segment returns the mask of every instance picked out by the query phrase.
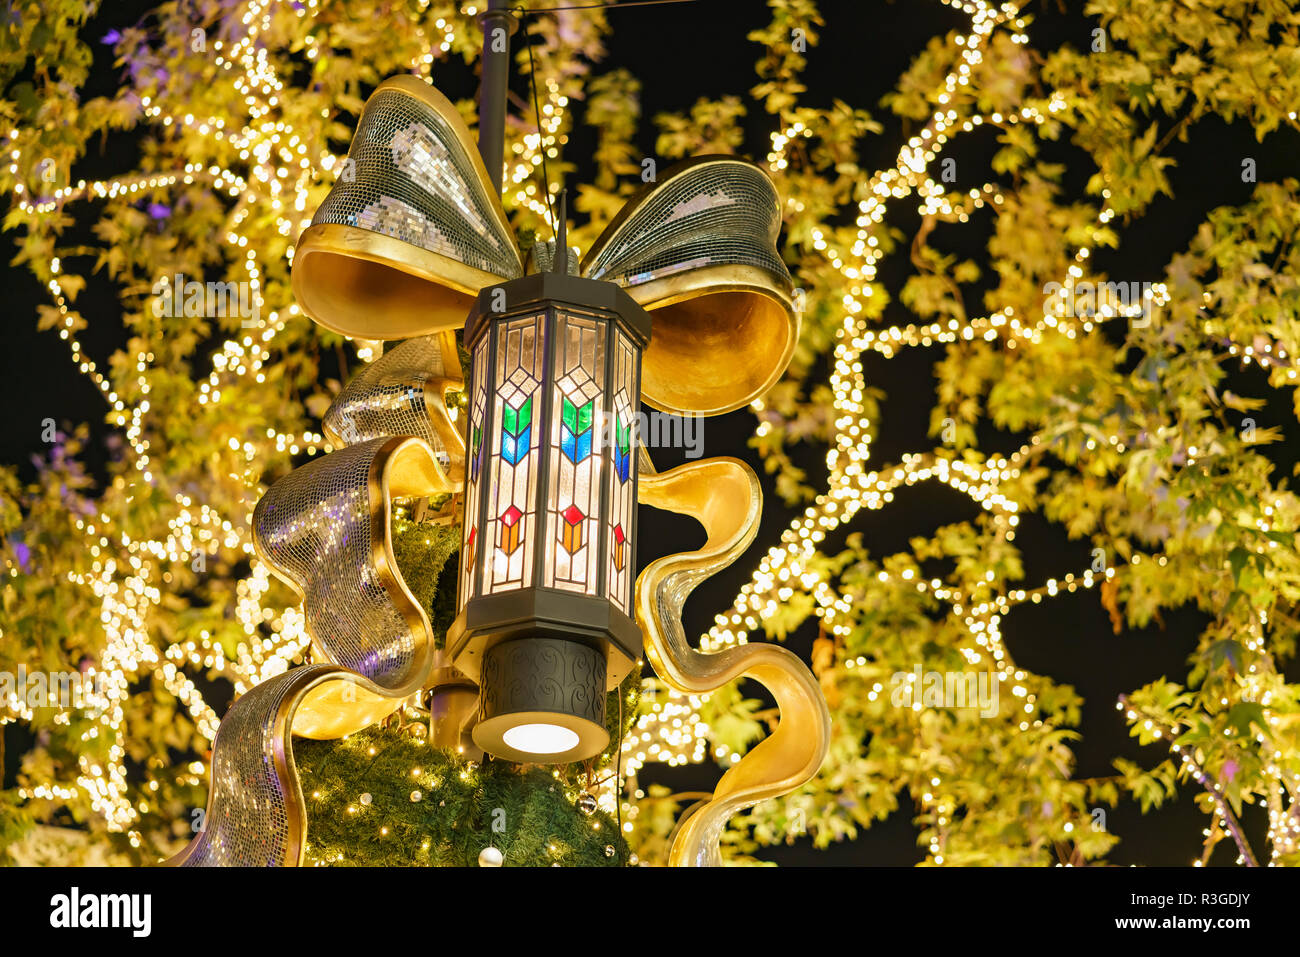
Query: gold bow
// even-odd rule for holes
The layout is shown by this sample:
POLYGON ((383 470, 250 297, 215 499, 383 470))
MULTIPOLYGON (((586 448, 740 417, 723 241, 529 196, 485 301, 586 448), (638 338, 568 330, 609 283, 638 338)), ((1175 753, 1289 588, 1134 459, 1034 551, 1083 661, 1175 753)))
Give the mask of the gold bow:
MULTIPOLYGON (((413 76, 400 76, 382 82, 365 106, 348 156, 332 190, 297 243, 292 286, 303 311, 327 328, 358 338, 392 340, 461 327, 479 290, 523 274, 522 259, 470 133, 453 104, 434 88, 413 76)), ((618 283, 654 317, 653 336, 643 358, 642 398, 654 407, 673 413, 710 415, 739 409, 774 385, 788 364, 799 334, 788 271, 775 249, 782 217, 775 188, 761 169, 733 157, 706 155, 672 167, 628 202, 581 261, 581 275, 618 283)))

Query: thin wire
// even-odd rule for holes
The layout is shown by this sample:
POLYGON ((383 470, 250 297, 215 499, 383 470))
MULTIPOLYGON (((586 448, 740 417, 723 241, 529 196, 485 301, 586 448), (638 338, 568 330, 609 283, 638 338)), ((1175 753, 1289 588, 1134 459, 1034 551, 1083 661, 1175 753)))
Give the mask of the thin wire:
MULTIPOLYGON (((558 227, 552 201, 537 88, 536 71, 530 35, 525 27, 523 34, 526 44, 530 67, 530 84, 538 133, 542 171, 545 182, 544 189, 549 221, 553 234, 558 239, 558 227)), ((521 6, 509 9, 521 19, 525 16, 534 14, 587 9, 607 9, 621 7, 634 7, 695 2, 695 0, 630 0, 624 3, 598 3, 574 5, 546 8, 525 8, 521 6)))
POLYGON ((618 3, 597 3, 565 6, 548 8, 533 8, 525 10, 516 7, 527 14, 601 8, 605 9, 646 6, 678 3, 695 2, 695 0, 630 0, 630 2, 618 3))
POLYGON ((530 35, 525 27, 523 34, 526 44, 530 68, 530 82, 537 126, 542 169, 544 180, 544 191, 550 224, 554 235, 558 238, 558 229, 551 199, 549 174, 547 169, 545 144, 537 91, 537 77, 530 35))

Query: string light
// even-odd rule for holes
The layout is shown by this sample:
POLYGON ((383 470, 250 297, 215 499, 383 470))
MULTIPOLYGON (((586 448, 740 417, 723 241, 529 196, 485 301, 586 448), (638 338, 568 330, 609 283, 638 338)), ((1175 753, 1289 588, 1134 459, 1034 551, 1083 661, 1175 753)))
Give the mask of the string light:
MULTIPOLYGON (((66 801, 85 796, 113 831, 128 831, 140 813, 127 799, 123 721, 131 685, 139 676, 152 675, 187 709, 203 739, 213 740, 220 720, 182 668, 206 668, 226 675, 238 695, 301 661, 310 644, 300 608, 266 606, 271 574, 255 556, 249 532, 252 510, 262 490, 252 466, 270 453, 311 455, 330 446, 314 431, 290 434, 268 428, 263 441, 230 440, 230 477, 244 486, 242 513, 228 517, 178 494, 162 540, 133 541, 107 514, 76 526, 89 537, 92 560, 89 573, 68 573, 68 583, 87 588, 100 602, 99 622, 105 636, 96 695, 86 703, 90 723, 81 740, 111 742, 101 763, 82 756, 75 788, 45 783, 19 790, 22 798, 66 801), (250 572, 236 583, 235 616, 244 635, 230 658, 224 645, 209 631, 156 648, 149 631, 150 610, 159 605, 176 565, 216 556, 223 549, 245 557, 250 572)), ((222 238, 252 291, 252 299, 263 320, 222 343, 212 355, 212 370, 199 387, 199 406, 215 407, 240 380, 263 382, 276 336, 301 312, 295 303, 267 311, 261 295, 265 271, 247 231, 256 215, 272 211, 278 232, 291 238, 311 222, 305 211, 318 168, 329 174, 342 159, 324 150, 309 156, 308 138, 285 121, 279 108, 285 87, 260 40, 278 6, 266 0, 249 0, 242 15, 243 35, 228 44, 216 39, 211 46, 216 69, 231 73, 249 122, 237 130, 218 117, 196 115, 147 95, 140 98, 144 117, 163 128, 180 127, 238 153, 241 171, 191 162, 181 170, 80 182, 35 196, 20 182, 14 187, 15 208, 29 217, 44 215, 80 200, 130 200, 158 190, 201 182, 236 201, 222 238)), ((80 318, 69 305, 59 257, 51 259, 48 288, 60 315, 59 334, 69 345, 74 364, 99 389, 129 444, 136 478, 116 481, 148 488, 154 481, 147 430, 154 354, 145 348, 134 356, 134 402, 117 392, 76 336, 80 318)), ((427 66, 455 40, 455 25, 444 17, 422 60, 427 66)), ((16 178, 25 163, 18 129, 8 133, 9 172, 16 178)), ((0 700, 0 724, 34 717, 24 702, 0 700)), ((297 17, 315 17, 317 1, 296 5, 297 17)), ((360 343, 356 352, 363 362, 375 356, 373 343, 360 343)), ((562 122, 557 101, 547 130, 554 135, 562 122)), ((171 277, 162 278, 160 295, 171 295, 171 277)), ((308 35, 307 58, 315 58, 314 39, 308 35)), ((293 245, 287 247, 285 268, 292 263, 293 245)))
MULTIPOLYGON (((1072 316, 1067 308, 1085 278, 1091 247, 1079 246, 1057 299, 1047 301, 1041 316, 1020 317, 1010 309, 985 317, 870 329, 861 317, 883 252, 878 237, 889 202, 917 193, 921 215, 964 223, 975 210, 1005 202, 1001 188, 991 182, 955 197, 926 173, 955 133, 968 133, 984 125, 1042 124, 1047 118, 1032 105, 1010 114, 975 114, 962 119, 949 104, 956 90, 967 87, 992 31, 1005 24, 1014 43, 1028 43, 1017 5, 944 0, 971 17, 972 32, 955 37, 962 61, 945 78, 937 98, 941 107, 899 152, 894 166, 873 174, 858 207, 857 240, 847 253, 833 247, 820 230, 813 230, 813 247, 843 276, 843 314, 831 376, 835 433, 827 458, 828 488, 782 533, 780 545, 770 548, 728 609, 698 642, 705 651, 746 643, 749 633, 797 595, 809 595, 826 632, 848 637, 852 605, 811 562, 824 536, 852 519, 861 508, 880 509, 891 503, 896 488, 932 479, 966 495, 992 515, 994 531, 1008 542, 1014 540, 1021 505, 1012 495, 1021 471, 1046 448, 1037 436, 1009 457, 992 456, 977 464, 946 450, 904 455, 897 466, 867 473, 871 434, 862 353, 871 350, 891 359, 902 348, 977 340, 1000 341, 1009 349, 1042 343, 1051 334, 1073 339, 1115 319, 1134 319, 1169 302, 1166 285, 1152 282, 1145 298, 1134 302, 1100 301, 1094 315, 1072 316)), ((973 669, 990 669, 1015 699, 1024 701, 1020 731, 1043 725, 1034 715, 1036 698, 1001 641, 999 623, 1014 607, 1093 587, 1116 578, 1117 568, 1050 579, 1039 588, 1013 590, 977 602, 938 581, 880 572, 881 583, 906 584, 947 603, 970 637, 970 644, 958 649, 973 669)), ((703 698, 670 692, 641 717, 623 745, 631 777, 649 759, 678 764, 705 760, 709 727, 698 718, 703 698)), ((1271 781, 1269 840, 1275 856, 1297 848, 1300 817, 1285 805, 1281 767, 1269 762, 1265 777, 1271 781)), ((1296 376, 1285 353, 1259 341, 1241 348, 1230 340, 1231 330, 1219 330, 1231 354, 1264 366, 1286 364, 1288 379, 1296 376)), ((767 164, 774 174, 787 169, 790 144, 813 133, 799 121, 772 135, 767 164)), ((943 820, 956 805, 927 791, 920 803, 943 820)), ((1047 100, 1048 115, 1065 110, 1065 96, 1056 90, 1047 100)), ((938 828, 929 848, 932 863, 944 862, 938 828)), ((1104 227, 1115 216, 1107 201, 1098 212, 1097 224, 1104 227)), ((712 756, 727 762, 740 756, 718 747, 712 756)), ((761 439, 772 427, 762 416, 755 434, 761 439)), ((1123 438, 1109 435, 1103 441, 1123 452, 1123 438)), ((862 657, 843 662, 848 670, 867 663, 862 657)))

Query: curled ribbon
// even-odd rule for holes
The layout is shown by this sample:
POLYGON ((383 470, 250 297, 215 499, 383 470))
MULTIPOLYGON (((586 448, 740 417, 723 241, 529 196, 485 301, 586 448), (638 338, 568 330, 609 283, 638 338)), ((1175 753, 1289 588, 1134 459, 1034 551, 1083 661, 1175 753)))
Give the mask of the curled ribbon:
POLYGON ((393 553, 390 530, 392 500, 456 492, 463 472, 464 447, 444 400, 445 391, 461 384, 451 335, 407 341, 357 376, 326 414, 332 440, 353 443, 298 468, 270 488, 254 510, 253 537, 258 556, 302 598, 307 630, 317 662, 265 680, 235 702, 223 720, 214 741, 210 794, 199 834, 167 864, 182 866, 295 866, 302 862, 306 841, 306 811, 292 755, 292 735, 328 740, 354 733, 386 717, 428 682, 437 660, 429 620, 403 580, 393 553))
MULTIPOLYGON (((720 865, 719 837, 728 819, 740 809, 794 790, 815 775, 827 753, 830 717, 814 677, 794 654, 774 644, 751 644, 702 654, 688 645, 680 617, 686 599, 699 583, 732 563, 753 541, 761 508, 761 492, 755 472, 737 459, 715 458, 640 477, 640 504, 689 515, 702 523, 708 537, 702 549, 659 558, 643 571, 636 585, 637 616, 645 635, 647 655, 657 674, 671 687, 683 693, 708 693, 737 678, 753 678, 771 690, 780 710, 778 728, 725 773, 710 801, 685 820, 672 846, 669 863, 674 866, 720 865)), ((214 748, 211 792, 203 831, 169 863, 181 865, 296 865, 302 862, 306 838, 305 809, 292 758, 291 735, 330 738, 354 732, 386 716, 428 676, 427 621, 407 632, 413 641, 411 658, 400 668, 382 668, 372 676, 331 663, 306 666, 263 682, 236 702, 222 723, 214 748)), ((386 527, 390 496, 415 492, 412 476, 434 477, 428 447, 416 439, 373 440, 380 495, 374 501, 376 528, 386 527)), ((423 620, 423 614, 399 578, 384 584, 404 597, 408 620, 423 620)), ((318 599, 317 582, 302 583, 310 625, 318 599)), ((350 660, 347 647, 335 641, 318 644, 318 652, 350 660)), ((362 657, 374 660, 385 657, 377 644, 366 644, 362 657)))
MULTIPOLYGON (((458 491, 464 480, 465 443, 445 405, 444 393, 463 384, 453 334, 480 290, 523 273, 523 263, 500 202, 457 107, 426 83, 408 75, 383 82, 366 104, 342 175, 298 241, 291 280, 302 311, 327 328, 363 339, 407 340, 359 373, 325 416, 324 431, 339 449, 296 470, 269 489, 254 514, 258 556, 300 595, 316 663, 265 680, 233 704, 214 740, 211 789, 202 832, 169 864, 292 865, 302 862, 307 822, 292 756, 291 735, 330 739, 364 728, 396 710, 403 698, 432 683, 436 665, 429 622, 400 576, 388 535, 391 500, 458 491)), ((742 407, 781 377, 799 336, 789 274, 776 249, 782 209, 775 188, 763 171, 733 156, 699 157, 663 173, 657 185, 628 202, 582 261, 582 275, 620 285, 654 317, 654 333, 642 366, 642 394, 647 404, 671 411, 712 414, 742 407)), ((718 458, 641 476, 640 503, 695 516, 709 536, 703 549, 660 558, 638 578, 636 604, 650 662, 667 684, 684 693, 703 693, 745 676, 770 688, 782 712, 776 730, 725 773, 712 799, 684 822, 670 854, 672 864, 720 864, 719 834, 734 811, 794 789, 815 774, 827 750, 830 720, 817 683, 796 656, 777 646, 756 643, 705 655, 687 645, 679 615, 694 586, 736 559, 754 538, 762 500, 755 474, 739 460, 718 458)))
POLYGON ((785 648, 770 644, 747 644, 706 654, 689 646, 680 618, 685 601, 699 583, 732 563, 754 540, 761 511, 762 492, 755 472, 739 459, 720 457, 687 464, 663 473, 640 474, 639 503, 693 517, 704 527, 708 539, 699 550, 666 556, 651 563, 636 580, 636 617, 643 631, 647 656, 656 673, 674 690, 690 694, 714 691, 736 678, 752 678, 767 687, 777 702, 780 718, 776 729, 723 775, 711 799, 683 822, 672 845, 669 864, 673 866, 720 866, 719 839, 728 819, 743 808, 796 789, 816 775, 828 751, 830 715, 816 679, 799 658, 785 648))

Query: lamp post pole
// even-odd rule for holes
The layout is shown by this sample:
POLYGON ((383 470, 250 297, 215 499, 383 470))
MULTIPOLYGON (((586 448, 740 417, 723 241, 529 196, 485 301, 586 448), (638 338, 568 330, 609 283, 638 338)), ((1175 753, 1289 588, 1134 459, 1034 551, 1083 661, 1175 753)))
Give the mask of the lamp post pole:
MULTIPOLYGON (((488 7, 478 18, 483 37, 479 107, 478 147, 490 180, 499 199, 502 189, 505 139, 505 123, 509 75, 510 37, 519 26, 506 7, 506 0, 489 0, 488 7)), ((454 667, 449 654, 440 650, 435 655, 435 665, 428 684, 429 735, 432 746, 457 750, 462 756, 479 761, 484 753, 473 742, 469 732, 477 718, 478 687, 454 667)))
POLYGON ((506 7, 506 0, 489 0, 487 10, 478 17, 483 36, 479 106, 478 146, 491 181, 499 197, 502 187, 505 138, 505 125, 509 72, 510 37, 518 28, 517 22, 506 7))

